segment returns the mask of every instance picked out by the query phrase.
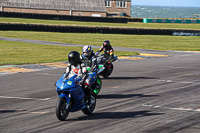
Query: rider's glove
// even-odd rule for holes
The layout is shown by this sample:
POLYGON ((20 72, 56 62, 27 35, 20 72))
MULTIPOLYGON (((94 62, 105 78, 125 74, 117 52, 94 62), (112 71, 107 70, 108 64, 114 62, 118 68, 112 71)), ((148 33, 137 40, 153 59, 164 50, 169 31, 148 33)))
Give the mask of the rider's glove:
POLYGON ((75 83, 80 83, 80 78, 75 78, 75 83))
POLYGON ((92 90, 91 89, 89 84, 85 85, 84 84, 84 88, 88 90, 92 90))
POLYGON ((78 83, 78 79, 76 78, 74 79, 75 83, 78 83))
POLYGON ((97 57, 100 53, 101 52, 96 52, 95 54, 97 57))
POLYGON ((82 80, 79 82, 81 86, 82 84, 83 86, 84 81, 82 80))

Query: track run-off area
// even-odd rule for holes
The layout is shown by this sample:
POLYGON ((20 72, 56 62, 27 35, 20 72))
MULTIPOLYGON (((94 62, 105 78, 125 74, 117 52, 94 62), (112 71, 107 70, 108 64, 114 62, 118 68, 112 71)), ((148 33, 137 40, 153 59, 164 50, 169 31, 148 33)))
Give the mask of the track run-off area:
MULTIPOLYGON (((87 133, 85 132, 100 133, 110 133, 114 132, 121 133, 181 133, 196 133, 200 131, 200 71, 200 52, 174 51, 161 51, 137 49, 128 49, 128 50, 137 51, 144 54, 137 58, 141 59, 125 58, 119 58, 118 62, 114 62, 114 71, 108 79, 102 78, 102 88, 97 98, 97 102, 96 107, 92 115, 88 116, 84 115, 81 111, 70 113, 66 121, 59 121, 56 117, 55 108, 58 97, 54 84, 60 77, 65 70, 65 63, 55 63, 31 65, 13 66, 0 67, 0 130, 2 133, 7 132, 24 132, 29 133, 48 132, 87 133), (21 71, 27 69, 31 71, 21 71), (22 69, 18 72, 16 69, 22 69)), ((121 50, 127 50, 126 48, 118 48, 121 50)), ((114 47, 115 51, 119 49, 114 47)))

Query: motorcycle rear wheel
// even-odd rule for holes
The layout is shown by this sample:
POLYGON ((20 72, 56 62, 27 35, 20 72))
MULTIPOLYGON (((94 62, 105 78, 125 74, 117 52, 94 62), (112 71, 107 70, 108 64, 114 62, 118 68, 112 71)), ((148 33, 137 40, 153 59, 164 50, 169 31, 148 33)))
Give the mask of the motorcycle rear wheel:
POLYGON ((105 70, 103 76, 104 78, 108 78, 111 74, 113 70, 114 67, 112 63, 111 66, 110 70, 109 71, 107 67, 105 70))
POLYGON ((96 95, 100 92, 102 84, 101 80, 99 76, 97 76, 97 81, 95 82, 97 82, 95 87, 94 92, 96 95), (98 85, 98 89, 97 87, 98 85))
POLYGON ((95 108, 96 104, 96 95, 95 94, 91 94, 91 96, 92 100, 90 101, 92 101, 90 105, 87 103, 85 104, 87 104, 86 108, 82 109, 82 112, 87 115, 91 115, 95 108))
POLYGON ((56 105, 56 114, 57 118, 61 121, 63 121, 68 117, 69 113, 69 105, 65 105, 68 103, 66 103, 66 99, 62 97, 59 97, 56 105))

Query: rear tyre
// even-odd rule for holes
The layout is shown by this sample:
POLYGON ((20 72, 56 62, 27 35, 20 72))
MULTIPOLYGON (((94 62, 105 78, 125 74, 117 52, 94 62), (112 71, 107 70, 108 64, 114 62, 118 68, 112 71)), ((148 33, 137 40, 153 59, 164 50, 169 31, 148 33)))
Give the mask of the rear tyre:
POLYGON ((111 74, 113 70, 114 67, 112 63, 110 68, 106 68, 103 75, 104 78, 108 78, 111 74))
POLYGON ((57 118, 61 121, 63 121, 68 117, 69 113, 69 106, 66 102, 66 99, 62 97, 59 97, 59 98, 56 105, 56 114, 57 118))
POLYGON ((97 76, 96 85, 94 91, 94 92, 96 95, 100 92, 102 84, 101 80, 99 76, 97 76))

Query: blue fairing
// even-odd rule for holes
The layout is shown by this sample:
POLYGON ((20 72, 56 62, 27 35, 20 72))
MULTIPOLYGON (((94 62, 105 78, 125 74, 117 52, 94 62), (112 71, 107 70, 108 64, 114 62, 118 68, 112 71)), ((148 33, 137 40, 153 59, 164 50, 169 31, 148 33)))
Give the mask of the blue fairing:
POLYGON ((69 95, 68 95, 64 93, 63 93, 58 96, 60 97, 64 97, 66 99, 66 103, 69 104, 70 100, 70 99, 69 95))
POLYGON ((65 74, 63 74, 61 78, 57 81, 56 86, 58 88, 62 90, 64 89, 64 90, 72 88, 76 86, 74 79, 76 78, 76 75, 75 75, 69 79, 67 79, 65 78, 65 74))
POLYGON ((92 84, 96 81, 97 75, 97 73, 95 72, 90 72, 89 75, 91 78, 91 84, 92 84))
POLYGON ((68 95, 64 93, 63 93, 59 95, 59 97, 63 97, 67 99, 68 95))
POLYGON ((76 85, 75 79, 79 81, 81 80, 80 78, 76 78, 77 75, 72 76, 74 77, 68 78, 70 79, 65 78, 65 74, 57 81, 56 85, 57 89, 56 89, 59 96, 59 97, 63 97, 65 98, 67 103, 69 103, 72 98, 73 104, 70 111, 72 112, 75 111, 82 109, 85 105, 84 101, 85 93, 81 87, 80 85, 76 85))

